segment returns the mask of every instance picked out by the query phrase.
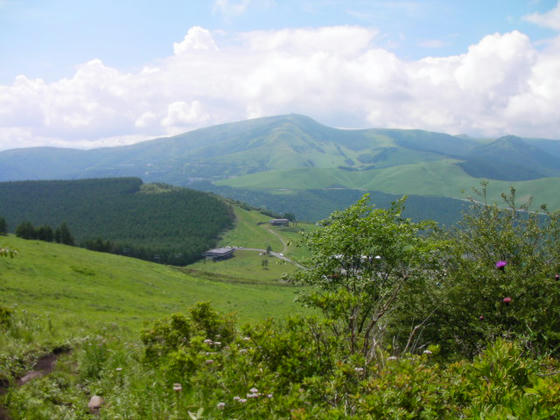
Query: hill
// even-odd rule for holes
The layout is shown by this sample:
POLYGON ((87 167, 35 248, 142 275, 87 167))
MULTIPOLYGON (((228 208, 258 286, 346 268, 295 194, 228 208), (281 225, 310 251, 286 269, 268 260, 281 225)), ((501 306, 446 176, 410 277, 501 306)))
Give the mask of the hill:
POLYGON ((31 181, 0 183, 0 213, 6 220, 12 233, 20 223, 27 220, 35 226, 48 225, 54 227, 66 222, 77 243, 87 247, 169 264, 187 264, 200 258, 202 252, 216 245, 222 232, 233 226, 234 215, 230 207, 222 200, 210 194, 188 189, 156 184, 143 184, 139 178, 113 178, 70 181, 31 181))
POLYGON ((18 250, 16 258, 0 260, 0 306, 24 308, 27 312, 51 319, 59 336, 69 337, 77 330, 96 324, 116 322, 121 326, 129 328, 136 334, 145 321, 153 320, 173 312, 183 311, 197 301, 212 301, 215 306, 225 312, 235 312, 244 321, 266 318, 272 314, 285 316, 298 308, 293 301, 295 289, 271 284, 240 284, 224 281, 212 281, 187 274, 177 268, 126 257, 97 252, 69 246, 38 241, 22 240, 11 235, 6 237, 0 236, 0 244, 18 250))
MULTIPOLYGON (((19 149, 0 152, 0 180, 46 179, 61 178, 66 179, 125 176, 141 177, 145 182, 162 182, 182 186, 203 182, 245 190, 273 193, 278 189, 303 190, 338 188, 365 191, 378 191, 388 194, 412 194, 433 197, 464 198, 461 192, 479 184, 482 179, 497 180, 498 194, 513 185, 519 190, 535 196, 535 202, 547 202, 551 208, 560 208, 555 187, 560 176, 560 147, 556 141, 537 139, 523 139, 513 136, 484 140, 419 130, 378 129, 345 130, 325 126, 305 116, 294 114, 249 120, 200 129, 172 137, 156 139, 128 146, 87 150, 44 148, 19 149)), ((266 208, 278 211, 277 201, 267 194, 266 208)), ((319 219, 322 215, 314 213, 311 217, 300 211, 298 218, 319 219)), ((335 198, 327 204, 330 210, 336 202, 335 198)))

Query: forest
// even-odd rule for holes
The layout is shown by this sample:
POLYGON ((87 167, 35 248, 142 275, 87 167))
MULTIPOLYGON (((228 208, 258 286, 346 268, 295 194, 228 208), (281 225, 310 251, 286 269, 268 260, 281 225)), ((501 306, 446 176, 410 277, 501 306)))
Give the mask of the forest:
POLYGON ((202 253, 216 244, 221 233, 233 225, 233 212, 224 201, 210 194, 183 188, 173 187, 162 184, 143 184, 139 178, 112 178, 69 181, 29 181, 0 183, 0 213, 9 231, 14 232, 24 222, 38 229, 58 226, 64 224, 71 233, 76 244, 94 250, 115 253, 167 264, 184 265, 199 259, 202 253))

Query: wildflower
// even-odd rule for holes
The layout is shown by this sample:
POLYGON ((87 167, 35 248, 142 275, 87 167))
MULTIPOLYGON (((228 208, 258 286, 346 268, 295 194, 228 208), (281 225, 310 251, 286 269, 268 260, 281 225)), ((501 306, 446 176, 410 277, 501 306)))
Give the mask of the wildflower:
POLYGON ((506 297, 503 299, 503 303, 508 304, 512 302, 512 298, 510 297, 506 297))
POLYGON ((558 280, 556 281, 560 280, 560 274, 557 273, 555 276, 555 280, 558 280))
POLYGON ((240 355, 241 354, 243 354, 247 353, 247 349, 243 348, 239 350, 240 355))
POLYGON ((380 260, 382 257, 380 255, 376 255, 374 258, 377 260, 380 260))
POLYGON ((484 316, 482 315, 480 315, 479 318, 479 320, 482 320, 480 321, 484 320, 484 316))
POLYGON ((120 372, 124 369, 121 367, 120 367, 116 368, 117 373, 118 372, 120 372))
POLYGON ((246 403, 247 401, 247 399, 241 398, 238 400, 240 403, 246 403))
POLYGON ((253 393, 258 393, 258 389, 254 387, 250 389, 250 392, 253 393))
POLYGON ((217 405, 217 409, 222 410, 224 409, 226 404, 223 402, 219 402, 217 405))
POLYGON ((501 261, 497 261, 495 265, 496 269, 504 271, 502 270, 504 270, 506 265, 507 265, 507 262, 503 260, 499 260, 501 261))
POLYGON ((235 396, 234 395, 233 400, 238 401, 240 400, 240 397, 239 396, 235 396))
POLYGON ((208 365, 214 364, 213 363, 215 362, 211 359, 209 359, 204 362, 208 365))
POLYGON ((271 394, 270 392, 268 395, 267 393, 267 398, 271 399, 273 396, 272 392, 271 394))
POLYGON ((433 354, 431 353, 433 352, 428 349, 427 349, 423 351, 423 354, 429 355, 433 354))
POLYGON ((256 398, 260 395, 257 393, 248 393, 246 394, 247 398, 256 398))
POLYGON ((397 360, 397 357, 395 356, 390 356, 386 359, 389 360, 397 360))
POLYGON ((214 342, 211 344, 218 346, 220 346, 222 343, 218 341, 214 342))
POLYGON ((214 343, 213 342, 212 340, 207 338, 207 339, 204 340, 204 344, 205 343, 210 345, 214 343))
POLYGON ((174 383, 173 385, 173 389, 175 392, 179 392, 182 391, 182 385, 179 383, 174 383))
POLYGON ((242 338, 244 339, 242 340, 246 341, 250 341, 250 337, 246 336, 242 338))
POLYGON ((358 373, 362 373, 364 370, 365 369, 361 367, 358 367, 354 368, 354 371, 358 373))

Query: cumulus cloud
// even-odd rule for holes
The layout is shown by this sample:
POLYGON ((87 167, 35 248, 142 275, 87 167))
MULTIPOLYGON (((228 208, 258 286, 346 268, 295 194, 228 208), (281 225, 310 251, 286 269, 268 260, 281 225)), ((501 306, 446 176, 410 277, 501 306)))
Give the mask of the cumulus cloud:
POLYGON ((555 8, 545 13, 536 13, 528 15, 524 17, 525 20, 543 27, 549 28, 560 32, 560 0, 555 8))
POLYGON ((87 147, 123 144, 163 135, 170 135, 214 124, 263 116, 295 112, 309 115, 324 123, 335 126, 417 128, 454 133, 495 136, 511 133, 520 135, 559 138, 560 127, 560 37, 553 39, 543 48, 537 48, 525 34, 517 31, 486 36, 462 54, 445 57, 427 57, 414 61, 406 61, 381 46, 377 30, 356 26, 289 29, 230 34, 214 33, 199 26, 189 29, 184 39, 174 44, 174 53, 135 72, 123 72, 95 59, 80 65, 72 77, 49 83, 19 75, 11 85, 0 85, 0 149, 44 145, 87 147))

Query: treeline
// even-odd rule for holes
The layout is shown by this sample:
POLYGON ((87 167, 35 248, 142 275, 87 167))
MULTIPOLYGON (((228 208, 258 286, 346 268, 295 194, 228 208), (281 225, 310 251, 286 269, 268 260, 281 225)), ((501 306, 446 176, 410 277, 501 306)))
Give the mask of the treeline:
MULTIPOLYGON (((234 216, 230 207, 220 199, 212 194, 160 184, 143 184, 139 178, 113 178, 70 181, 32 181, 0 183, 0 213, 4 216, 8 226, 17 226, 26 221, 33 226, 59 226, 64 220, 77 245, 95 250, 120 254, 167 264, 184 265, 197 260, 204 251, 215 246, 221 233, 233 225, 234 216)), ((48 229, 43 229, 42 235, 48 235, 48 229)))
POLYGON ((34 227, 29 221, 24 221, 17 227, 15 232, 16 236, 25 239, 35 239, 49 242, 53 242, 69 245, 74 245, 74 239, 66 223, 62 223, 60 226, 53 230, 51 226, 45 225, 38 227, 34 227))

